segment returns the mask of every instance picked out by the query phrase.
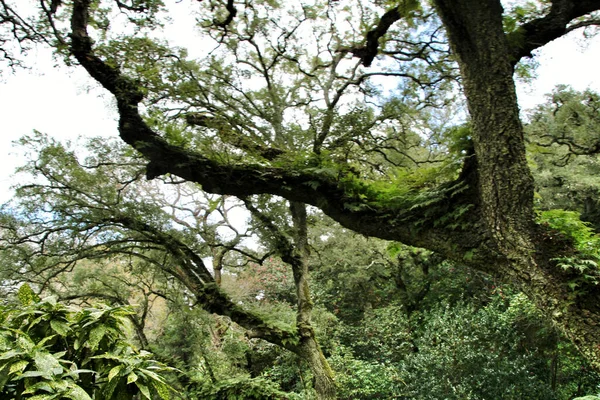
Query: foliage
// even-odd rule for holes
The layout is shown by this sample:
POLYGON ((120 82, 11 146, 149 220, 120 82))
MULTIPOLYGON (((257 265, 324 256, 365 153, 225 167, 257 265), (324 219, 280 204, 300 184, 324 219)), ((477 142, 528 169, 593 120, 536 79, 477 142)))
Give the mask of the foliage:
POLYGON ((26 299, 19 307, 1 310, 3 323, 0 333, 0 393, 8 398, 60 399, 65 398, 76 400, 99 399, 132 399, 136 398, 155 399, 170 399, 173 392, 161 375, 170 371, 168 367, 152 359, 150 353, 136 350, 126 339, 128 316, 133 311, 124 307, 102 307, 77 310, 58 303, 54 298, 36 299, 30 295, 31 289, 26 285, 22 285, 19 298, 26 299))
POLYGON ((331 357, 331 363, 338 373, 337 376, 337 381, 339 385, 339 397, 341 400, 362 399, 386 399, 395 398, 401 396, 406 383, 402 381, 396 366, 390 363, 384 363, 380 361, 371 360, 367 361, 355 358, 348 352, 341 348, 339 348, 340 353, 331 357))
MULTIPOLYGON (((598 284, 599 280, 600 270, 598 265, 600 261, 600 236, 598 236, 590 224, 580 220, 578 212, 559 210, 540 211, 538 218, 539 222, 557 230, 572 240, 577 252, 574 256, 556 258, 557 266, 567 271, 574 270, 586 282, 594 284, 598 284)), ((570 284, 573 290, 578 286, 578 281, 572 281, 570 284)))
POLYGON ((299 396, 283 392, 278 389, 275 384, 263 378, 260 377, 256 378, 238 378, 225 380, 213 385, 208 385, 201 389, 196 395, 200 398, 211 400, 296 400, 300 400, 299 396))
POLYGON ((348 303, 336 304, 338 320, 332 345, 326 349, 340 385, 340 397, 351 399, 386 399, 401 395, 410 398, 466 398, 481 399, 496 398, 567 399, 594 389, 598 378, 571 346, 524 295, 488 276, 470 269, 397 244, 386 244, 373 239, 367 240, 331 227, 332 236, 326 237, 321 229, 314 233, 324 237, 316 245, 321 263, 313 275, 317 297, 328 304, 335 304, 333 294, 350 296, 348 303), (346 244, 342 264, 338 252, 338 240, 346 244), (395 285, 399 275, 403 278, 405 292, 395 285), (370 273, 365 276, 357 266, 369 266, 370 273), (360 299, 364 296, 371 304, 365 307, 360 299), (377 295, 381 295, 385 301, 377 301, 377 295), (342 317, 352 312, 353 318, 342 317), (426 275, 421 269, 428 266, 426 275), (328 267, 329 262, 339 268, 328 267), (357 278, 360 285, 354 288, 357 278))
POLYGON ((549 210, 547 211, 541 211, 538 215, 538 221, 543 224, 547 224, 548 226, 561 232, 572 239, 576 248, 582 255, 597 258, 599 254, 600 237, 595 232, 588 222, 581 221, 579 212, 559 210, 549 210))
POLYGON ((595 146, 598 141, 600 122, 598 111, 600 107, 600 96, 592 90, 577 92, 567 86, 557 86, 547 97, 547 101, 533 109, 529 114, 529 121, 525 128, 527 136, 530 165, 535 178, 537 194, 536 200, 537 206, 545 210, 552 209, 561 209, 581 212, 582 219, 592 223, 596 229, 600 226, 600 208, 597 201, 598 195, 600 164, 595 146))
MULTIPOLYGON (((285 377, 290 386, 308 388, 301 375, 294 381, 296 356, 267 349, 264 365, 252 366, 253 339, 264 338, 301 356, 316 348, 317 357, 303 357, 328 366, 313 337, 336 332, 322 347, 343 372, 344 397, 481 398, 556 396, 555 385, 547 383, 546 349, 560 350, 559 339, 520 296, 490 283, 494 279, 437 257, 445 257, 534 286, 535 299, 556 318, 588 353, 598 355, 599 334, 586 319, 599 313, 584 296, 571 296, 567 285, 597 282, 597 238, 567 210, 585 208, 586 216, 596 215, 595 178, 588 178, 588 190, 575 206, 552 206, 552 190, 539 189, 544 211, 540 219, 550 227, 539 234, 533 223, 532 184, 525 156, 513 76, 519 60, 562 33, 598 23, 596 3, 565 0, 550 10, 548 1, 525 1, 503 9, 498 1, 371 1, 353 5, 336 2, 194 2, 200 49, 181 49, 163 29, 167 11, 160 0, 39 2, 37 16, 24 19, 4 1, 0 1, 0 57, 11 31, 17 44, 38 41, 49 45, 68 63, 83 68, 116 98, 120 136, 131 148, 96 139, 87 144, 87 157, 79 157, 72 148, 37 135, 23 140, 35 154, 21 170, 30 178, 18 187, 16 200, 1 210, 3 258, 14 261, 8 279, 21 276, 57 292, 72 270, 78 281, 90 282, 75 269, 96 259, 136 258, 168 275, 161 283, 168 289, 173 278, 181 282, 179 306, 186 309, 199 304, 224 319, 182 313, 174 316, 155 345, 187 369, 204 397, 284 396, 257 375, 285 377), (309 258, 305 231, 294 231, 300 213, 291 218, 275 195, 316 206, 355 231, 425 247, 438 253, 383 245, 349 237, 342 229, 312 238, 317 255, 309 258), (211 193, 239 196, 266 229, 256 228, 261 244, 294 266, 297 300, 290 292, 291 275, 281 264, 239 244, 247 235, 229 223, 224 200, 205 199, 200 208, 194 196, 179 201, 200 186, 211 193), (220 275, 229 251, 242 253, 239 278, 249 280, 234 303, 221 289, 220 275), (314 303, 304 279, 310 262, 316 287, 315 328, 310 323, 314 303), (465 125, 466 111, 457 94, 466 95, 472 123, 465 125), (245 338, 229 318, 248 329, 245 338), (568 272, 549 269, 553 261, 568 272), (211 255, 213 271, 202 260, 211 255), (245 367, 255 375, 246 380, 245 367)), ((28 363, 6 365, 9 376, 32 364, 48 383, 66 372, 61 357, 78 356, 73 365, 96 372, 82 372, 81 389, 94 388, 94 395, 108 397, 132 390, 145 397, 163 396, 163 378, 154 379, 141 354, 120 341, 122 315, 98 310, 74 314, 48 308, 50 314, 29 315, 11 335, 20 340, 19 350, 37 352, 28 363), (53 349, 73 336, 73 350, 53 349)), ((539 164, 538 185, 562 178, 550 164, 568 164, 573 156, 597 155, 600 141, 588 133, 596 126, 598 99, 564 91, 530 123, 531 164, 539 164), (549 149, 556 152, 547 158, 537 156, 549 149)), ((121 287, 113 276, 89 287, 121 287)), ((58 396, 77 387, 48 386, 58 396)), ((572 196, 574 185, 554 193, 572 196)), ((34 376, 26 376, 14 385, 28 384, 34 376)), ((46 305, 27 292, 21 297, 46 305)), ((598 167, 593 159, 582 167, 598 167)))

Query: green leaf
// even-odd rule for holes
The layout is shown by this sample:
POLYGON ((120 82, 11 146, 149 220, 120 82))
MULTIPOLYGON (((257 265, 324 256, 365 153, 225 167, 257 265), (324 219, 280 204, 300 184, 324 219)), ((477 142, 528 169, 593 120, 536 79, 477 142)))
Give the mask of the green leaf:
POLYGON ((6 383, 8 382, 10 374, 9 373, 9 366, 6 366, 1 369, 0 370, 0 391, 2 391, 6 383))
POLYGON ((60 364, 57 358, 53 355, 46 352, 36 351, 33 356, 37 369, 49 375, 55 375, 59 374, 63 372, 63 368, 60 364))
POLYGON ((74 384, 71 385, 73 386, 64 396, 66 397, 73 400, 92 400, 88 393, 84 391, 81 387, 74 384))
POLYGON ((21 360, 16 362, 11 365, 10 366, 9 374, 12 374, 16 372, 21 372, 29 365, 29 361, 25 360, 21 360))
POLYGON ((51 320, 50 323, 51 328, 58 334, 63 337, 66 337, 68 333, 70 330, 70 328, 68 324, 62 321, 55 320, 51 320))
POLYGON ((124 367, 123 365, 117 365, 110 370, 108 376, 108 380, 111 381, 115 378, 124 367))
POLYGON ((54 390, 51 385, 47 382, 46 381, 42 381, 34 384, 27 388, 23 393, 24 394, 33 394, 37 392, 39 390, 45 391, 50 393, 54 392, 54 390))
POLYGON ((40 302, 40 298, 32 289, 26 282, 19 288, 18 293, 18 298, 22 305, 27 306, 40 302))
POLYGON ((52 400, 60 398, 55 394, 42 394, 40 395, 36 395, 28 398, 28 400, 52 400))
POLYGON ((161 399, 166 400, 170 399, 171 395, 171 390, 169 390, 169 386, 162 382, 156 381, 152 381, 151 384, 154 388, 160 397, 161 399))
POLYGON ((130 384, 137 381, 138 377, 135 373, 132 372, 128 375, 127 380, 127 384, 130 384))
POLYGON ((34 350, 35 344, 29 337, 24 335, 21 335, 17 337, 17 343, 19 347, 23 348, 26 352, 30 352, 34 350))
POLYGON ((143 395, 143 396, 149 400, 152 400, 150 394, 148 387, 141 382, 140 381, 136 381, 135 383, 138 388, 143 395))
POLYGON ((89 337, 87 341, 86 346, 87 347, 94 351, 96 350, 99 344, 104 337, 108 329, 105 325, 100 325, 91 330, 90 334, 89 332, 89 337))
POLYGON ((30 378, 45 377, 49 377, 47 372, 41 371, 27 371, 22 374, 15 378, 15 379, 19 380, 20 379, 30 378))

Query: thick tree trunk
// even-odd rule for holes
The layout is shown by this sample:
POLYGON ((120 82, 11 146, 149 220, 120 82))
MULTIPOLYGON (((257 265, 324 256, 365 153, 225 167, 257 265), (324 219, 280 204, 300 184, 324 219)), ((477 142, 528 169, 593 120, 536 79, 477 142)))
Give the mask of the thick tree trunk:
MULTIPOLYGON (((600 368, 600 304, 599 290, 590 284, 581 294, 575 294, 568 286, 569 278, 551 259, 566 250, 550 238, 545 237, 535 225, 533 207, 533 182, 526 160, 522 126, 520 120, 513 76, 512 59, 502 24, 502 7, 499 0, 436 0, 437 6, 459 64, 472 124, 474 149, 477 162, 478 189, 485 240, 477 249, 481 254, 490 254, 489 262, 494 264, 500 274, 518 283, 525 292, 560 325, 593 364, 600 368)), ((485 255, 478 262, 486 262, 485 255)))
POLYGON ((502 8, 499 0, 437 0, 443 22, 447 29, 453 51, 458 59, 472 124, 474 149, 477 159, 479 181, 478 186, 484 223, 491 240, 490 244, 506 257, 519 259, 532 248, 530 234, 533 222, 533 180, 526 161, 522 126, 519 117, 519 112, 508 45, 502 26, 502 8))
POLYGON ((300 336, 300 342, 298 346, 297 354, 308 363, 315 379, 315 390, 319 400, 335 399, 337 389, 332 370, 324 356, 316 339, 314 330, 311 323, 311 317, 313 306, 308 283, 309 251, 307 233, 306 206, 301 203, 290 202, 290 209, 294 223, 295 247, 298 262, 292 263, 293 272, 297 294, 298 309, 296 321, 300 336))

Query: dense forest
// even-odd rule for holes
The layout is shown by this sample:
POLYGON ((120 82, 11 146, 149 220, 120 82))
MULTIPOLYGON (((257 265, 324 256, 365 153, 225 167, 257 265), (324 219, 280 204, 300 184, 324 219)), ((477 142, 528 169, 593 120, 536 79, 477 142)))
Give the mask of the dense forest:
POLYGON ((535 75, 535 50, 572 31, 593 38, 600 21, 600 0, 499 1, 495 0, 302 1, 291 4, 276 1, 42 0, 29 2, 0 0, 0 60, 5 71, 27 67, 27 53, 42 46, 54 49, 54 61, 84 71, 110 94, 120 122, 114 139, 85 137, 75 143, 63 142, 36 131, 18 141, 24 162, 16 169, 15 197, 0 208, 0 398, 18 399, 568 399, 600 396, 600 215, 599 201, 600 94, 559 85, 534 109, 520 111, 514 85, 535 75))

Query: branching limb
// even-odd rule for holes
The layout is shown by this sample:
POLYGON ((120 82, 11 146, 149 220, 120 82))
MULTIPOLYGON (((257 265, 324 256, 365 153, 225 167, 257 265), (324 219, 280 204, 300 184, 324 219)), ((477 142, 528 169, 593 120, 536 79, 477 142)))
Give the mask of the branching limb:
POLYGON ((376 28, 375 28, 367 33, 366 43, 363 47, 355 48, 350 50, 354 56, 359 58, 365 67, 369 67, 379 52, 379 39, 384 36, 392 25, 403 17, 397 6, 383 14, 376 28))
POLYGON ((236 16, 238 11, 234 4, 234 0, 227 0, 226 9, 228 13, 227 17, 222 21, 219 21, 215 20, 215 26, 225 29, 227 29, 228 25, 231 24, 236 16))
POLYGON ((513 66, 523 57, 530 57, 534 50, 558 38, 575 29, 586 26, 597 24, 597 19, 579 22, 569 27, 569 23, 575 19, 586 15, 595 11, 600 10, 600 0, 553 0, 549 12, 544 16, 526 23, 521 26, 514 32, 508 35, 509 42, 512 46, 511 53, 513 66))

